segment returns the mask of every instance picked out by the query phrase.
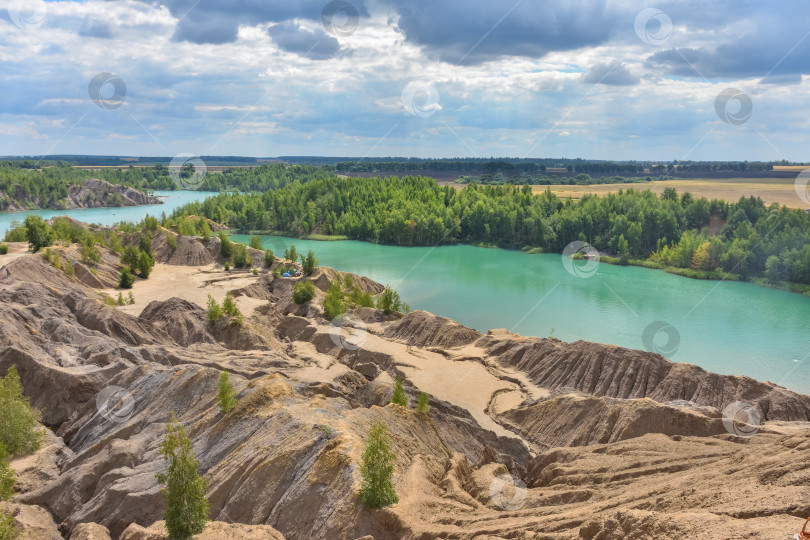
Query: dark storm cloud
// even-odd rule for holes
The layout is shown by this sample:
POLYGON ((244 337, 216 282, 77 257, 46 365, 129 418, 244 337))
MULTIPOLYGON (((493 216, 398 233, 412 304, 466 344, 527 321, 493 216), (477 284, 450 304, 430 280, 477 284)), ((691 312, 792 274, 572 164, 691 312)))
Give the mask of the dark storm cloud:
MULTIPOLYGON (((729 11, 725 19, 717 20, 715 29, 717 36, 716 43, 695 48, 671 48, 654 53, 647 62, 652 66, 664 69, 667 74, 681 77, 734 78, 794 76, 790 81, 796 81, 796 75, 810 74, 810 38, 806 21, 810 19, 810 3, 798 2, 774 1, 760 4, 745 3, 729 11), (734 23, 745 23, 738 26, 744 30, 734 29, 734 23)), ((672 20, 677 24, 676 15, 672 20)))
POLYGON ((539 58, 552 51, 571 50, 605 43, 623 20, 605 6, 604 0, 545 0, 541 2, 525 0, 516 4, 512 2, 493 2, 489 0, 456 0, 434 1, 389 0, 399 15, 398 26, 408 40, 423 47, 426 55, 449 63, 474 64, 507 56, 519 56, 539 58))
POLYGON ((320 27, 314 31, 303 29, 297 24, 292 22, 287 22, 272 26, 268 29, 268 33, 275 43, 283 50, 313 59, 327 59, 332 57, 339 51, 339 43, 336 38, 327 34, 320 27))
MULTIPOLYGON (((220 44, 236 41, 239 25, 254 25, 270 23, 280 23, 297 19, 304 19, 321 22, 321 12, 329 1, 321 0, 289 0, 283 1, 261 0, 199 0, 166 0, 161 2, 148 2, 166 6, 174 17, 180 19, 173 37, 174 41, 188 41, 194 43, 220 44)), ((367 17, 368 13, 363 0, 352 0, 351 3, 362 17, 367 17)))
POLYGON ((621 86, 634 85, 638 83, 640 79, 629 71, 627 67, 618 60, 615 60, 610 62, 602 63, 593 66, 583 78, 583 82, 593 84, 601 84, 615 86, 621 86))

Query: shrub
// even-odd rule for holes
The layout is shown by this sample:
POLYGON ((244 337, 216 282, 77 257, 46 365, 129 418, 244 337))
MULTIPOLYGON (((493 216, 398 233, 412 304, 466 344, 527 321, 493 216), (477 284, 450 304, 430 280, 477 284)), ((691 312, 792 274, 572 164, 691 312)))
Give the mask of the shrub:
POLYGON ((207 304, 207 317, 210 322, 215 322, 223 317, 223 313, 222 308, 209 293, 207 304))
POLYGON ((400 378, 397 378, 391 400, 392 403, 402 406, 407 408, 408 404, 408 399, 404 391, 401 380, 400 378))
POLYGON ((234 408, 237 402, 236 393, 229 381, 229 376, 227 372, 223 370, 218 382, 218 391, 217 400, 219 409, 221 413, 226 414, 234 408))
POLYGON ((368 435, 366 445, 361 458, 360 469, 362 480, 359 495, 364 505, 370 508, 380 508, 399 502, 393 484, 393 474, 396 457, 389 447, 385 425, 381 422, 377 422, 371 429, 368 435))
POLYGON ((203 531, 208 520, 209 504, 205 497, 209 482, 198 473, 198 462, 194 455, 192 444, 183 427, 172 412, 172 417, 166 428, 166 438, 160 447, 160 453, 168 463, 168 470, 155 475, 159 483, 166 486, 161 492, 166 505, 163 515, 166 523, 166 528, 171 538, 188 538, 203 531))
POLYGON ((255 277, 255 275, 258 275, 258 270, 255 268, 252 269, 252 273, 255 277))
POLYGON ((227 234, 223 231, 219 231, 219 237, 221 242, 220 251, 223 258, 228 259, 232 256, 232 244, 229 239, 227 234))
POLYGON ((211 235, 211 230, 209 225, 207 221, 203 218, 200 219, 201 223, 199 226, 200 230, 200 234, 204 240, 208 240, 211 235))
POLYGON ((142 233, 140 237, 139 246, 139 250, 146 253, 150 258, 153 257, 153 252, 152 237, 146 233, 142 233))
POLYGON ((117 305, 115 299, 114 300, 111 296, 105 295, 104 294, 103 300, 106 305, 113 306, 113 307, 117 305))
POLYGON ((108 243, 108 249, 112 252, 118 254, 123 250, 123 246, 120 237, 114 232, 112 232, 108 243))
POLYGON ((249 240, 250 247, 255 249, 260 250, 262 249, 261 242, 261 240, 259 236, 254 235, 250 237, 250 242, 249 240))
POLYGON ((128 294, 127 301, 128 304, 130 305, 134 305, 135 303, 135 299, 134 295, 131 290, 128 294))
POLYGON ((233 260, 235 268, 244 268, 252 266, 252 259, 248 251, 248 247, 243 244, 235 243, 233 246, 233 260))
POLYGON ((9 229, 6 233, 4 239, 7 242, 22 242, 27 241, 28 237, 26 227, 18 221, 12 221, 9 229))
POLYGON ((302 272, 307 276, 311 276, 318 267, 318 259, 314 255, 313 251, 309 250, 306 256, 301 256, 302 272))
POLYGON ((429 397, 427 393, 423 392, 419 394, 417 406, 417 411, 424 414, 428 414, 430 410, 429 397))
POLYGON ((121 264, 125 265, 134 270, 138 263, 139 253, 138 249, 132 246, 124 247, 120 257, 121 264))
POLYGON ((377 308, 382 310, 386 315, 396 311, 400 311, 402 304, 399 294, 388 286, 386 286, 384 290, 377 299, 377 308))
POLYGON ((229 270, 230 272, 230 263, 226 261, 224 267, 224 271, 228 272, 229 270))
POLYGON ((337 280, 330 283, 325 295, 323 303, 324 315, 330 320, 332 320, 339 315, 346 312, 347 308, 342 299, 342 292, 340 284, 337 280))
MULTIPOLYGON (((178 227, 178 231, 180 235, 187 236, 196 236, 196 225, 194 221, 190 219, 186 218, 179 223, 178 227)), ((210 229, 209 234, 210 236, 210 229)))
POLYGON ((272 266, 274 262, 274 254, 272 250, 268 249, 269 250, 265 250, 264 259, 264 266, 268 268, 272 267, 272 266))
POLYGON ((122 271, 120 275, 119 282, 119 288, 124 289, 131 289, 136 279, 129 269, 125 267, 122 271))
POLYGON ((330 440, 333 436, 334 435, 333 431, 331 427, 326 425, 321 426, 322 435, 328 440, 330 440))
POLYGON ((51 249, 50 248, 46 248, 42 253, 43 258, 50 263, 52 263, 53 259, 53 253, 51 249))
POLYGON ((23 531, 17 528, 15 520, 13 515, 3 511, 0 515, 0 540, 23 540, 23 531))
POLYGON ((229 291, 226 295, 222 305, 222 312, 230 316, 232 324, 236 324, 237 326, 241 326, 243 322, 243 316, 237 305, 233 296, 229 291))
POLYGON ((177 240, 175 236, 170 234, 167 231, 166 236, 166 241, 168 246, 172 251, 176 250, 177 246, 177 240))
POLYGON ((71 260, 71 259, 67 258, 64 266, 64 270, 67 275, 71 276, 75 275, 75 269, 71 260))
POLYGON ((26 231, 26 238, 33 253, 44 247, 51 246, 54 235, 50 226, 39 216, 30 213, 25 219, 24 223, 26 231))
POLYGON ((80 253, 82 261, 88 264, 98 264, 101 260, 101 253, 95 244, 95 240, 90 236, 87 236, 81 244, 80 253))
POLYGON ((295 283, 293 290, 293 299, 296 304, 303 304, 311 300, 316 296, 314 284, 310 281, 306 281, 304 282, 300 281, 295 283))
POLYGON ((141 251, 138 260, 137 269, 138 276, 146 280, 149 276, 156 261, 145 251, 141 251))
POLYGON ((0 416, 0 443, 10 455, 17 456, 24 455, 35 451, 40 448, 44 434, 38 423, 41 415, 40 411, 31 407, 29 400, 24 394, 16 366, 12 364, 8 369, 6 376, 0 379, 0 411, 4 411, 0 416))
POLYGON ((4 255, 7 254, 9 250, 9 246, 7 244, 3 243, 4 244, 0 244, 0 255, 4 255))
POLYGON ((6 449, 0 444, 0 501, 6 501, 10 500, 14 492, 14 486, 16 482, 16 476, 15 472, 10 465, 6 449))
POLYGON ((290 247, 285 250, 285 259, 295 262, 298 260, 298 256, 297 251, 295 245, 290 245, 290 247))
POLYGON ((54 253, 54 258, 53 265, 55 269, 60 270, 62 269, 61 257, 57 252, 55 255, 54 253))

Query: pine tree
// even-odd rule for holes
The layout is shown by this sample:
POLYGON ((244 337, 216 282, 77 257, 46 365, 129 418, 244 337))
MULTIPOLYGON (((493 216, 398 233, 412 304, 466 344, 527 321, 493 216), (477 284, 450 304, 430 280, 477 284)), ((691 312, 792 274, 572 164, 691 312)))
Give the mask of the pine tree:
POLYGON ((404 391, 401 380, 400 378, 397 378, 394 388, 393 394, 391 400, 391 402, 395 404, 400 405, 407 408, 408 404, 408 399, 404 391))
POLYGON ((192 444, 183 427, 172 412, 171 420, 167 425, 166 440, 161 444, 160 452, 169 464, 167 471, 156 475, 158 482, 166 486, 161 492, 165 502, 164 518, 169 536, 175 539, 186 539, 203 531, 208 520, 209 504, 205 497, 209 482, 198 474, 198 462, 194 455, 192 444))
POLYGON ((423 392, 419 394, 417 406, 417 411, 421 413, 428 414, 430 410, 429 397, 427 393, 423 392))
POLYGON ((301 255, 302 271, 305 276, 311 276, 318 267, 318 260, 315 256, 312 250, 309 250, 306 256, 301 255))
POLYGON ((24 396, 22 387, 16 366, 12 364, 8 369, 6 376, 0 379, 0 440, 0 444, 4 446, 6 451, 12 455, 24 455, 35 451, 40 448, 44 433, 38 424, 42 412, 31 407, 28 397, 24 396))
POLYGON ((362 481, 359 495, 363 504, 370 508, 380 508, 399 502, 393 483, 393 475, 396 458, 395 454, 390 450, 385 425, 381 422, 377 422, 371 429, 368 435, 366 447, 362 455, 360 466, 362 481))
POLYGON ((217 399, 220 412, 226 414, 234 408, 237 402, 236 393, 229 381, 229 377, 228 372, 223 371, 219 378, 217 399))

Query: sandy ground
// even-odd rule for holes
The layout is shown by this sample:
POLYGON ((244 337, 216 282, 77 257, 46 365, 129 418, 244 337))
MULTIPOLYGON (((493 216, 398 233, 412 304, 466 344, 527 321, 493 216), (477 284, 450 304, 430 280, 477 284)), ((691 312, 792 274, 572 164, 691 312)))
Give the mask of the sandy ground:
MULTIPOLYGON (((621 189, 631 188, 643 190, 647 189, 660 194, 666 187, 675 187, 679 193, 689 192, 696 196, 711 199, 721 199, 734 203, 741 197, 755 196, 761 197, 766 204, 776 202, 789 208, 808 209, 810 205, 797 196, 793 179, 767 179, 736 178, 732 179, 682 179, 633 184, 602 184, 586 186, 554 185, 549 187, 558 197, 580 199, 583 194, 590 193, 599 195, 616 192, 621 189)), ((538 193, 546 190, 548 186, 533 186, 533 192, 538 193)))
MULTIPOLYGON (((163 301, 175 296, 197 304, 205 309, 209 294, 221 303, 228 291, 249 285, 259 278, 248 272, 225 271, 212 265, 200 267, 177 266, 157 263, 148 280, 137 280, 132 289, 136 304, 119 307, 119 309, 137 317, 152 300, 163 301)), ((257 306, 262 305, 264 301, 242 296, 235 299, 244 317, 250 317, 257 306)), ((100 290, 116 299, 120 291, 116 289, 100 290)))
POLYGON ((5 255, 0 255, 0 268, 13 261, 23 256, 28 253, 28 242, 5 242, 9 247, 9 252, 5 255))

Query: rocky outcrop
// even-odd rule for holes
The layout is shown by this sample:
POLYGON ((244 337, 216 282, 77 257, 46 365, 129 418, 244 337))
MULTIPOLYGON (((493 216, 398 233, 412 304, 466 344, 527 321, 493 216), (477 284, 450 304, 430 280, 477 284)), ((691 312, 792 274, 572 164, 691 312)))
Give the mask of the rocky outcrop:
MULTIPOLYGON (((264 525, 252 525, 234 524, 214 521, 208 524, 203 532, 192 537, 196 540, 285 540, 284 536, 274 528, 264 525)), ((129 526, 120 537, 120 540, 170 540, 165 528, 165 523, 160 521, 147 528, 134 524, 129 526)))
POLYGON ((69 186, 66 199, 58 207, 52 204, 51 208, 75 209, 80 208, 120 207, 159 204, 163 204, 160 199, 127 186, 112 184, 103 180, 95 179, 87 179, 81 184, 69 186))
POLYGON ((391 324, 386 330, 385 334, 387 338, 402 340, 411 345, 420 347, 431 346, 446 348, 454 348, 470 344, 479 339, 482 334, 476 330, 465 327, 456 322, 446 318, 437 316, 424 311, 413 311, 397 322, 391 324))

